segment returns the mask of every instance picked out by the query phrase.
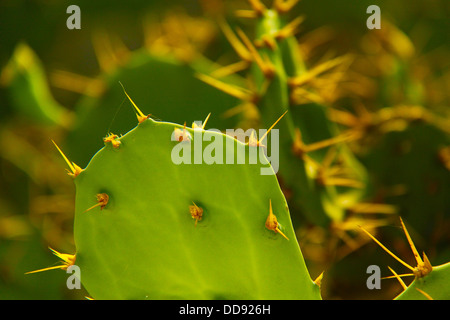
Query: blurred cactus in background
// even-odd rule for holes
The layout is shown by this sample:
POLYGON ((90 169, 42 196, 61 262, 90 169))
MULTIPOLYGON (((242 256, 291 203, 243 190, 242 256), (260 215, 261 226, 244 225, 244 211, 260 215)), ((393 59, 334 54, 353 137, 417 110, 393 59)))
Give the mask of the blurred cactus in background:
MULTIPOLYGON (((368 1, 325 1, 319 6, 310 0, 255 0, 141 1, 135 0, 122 4, 81 1, 82 29, 69 31, 65 26, 67 1, 56 5, 34 0, 32 5, 8 2, 0 4, 0 31, 11 30, 1 39, 0 64, 0 133, 0 299, 79 299, 87 296, 100 299, 121 298, 278 299, 450 299, 448 290, 450 251, 450 90, 447 1, 411 3, 381 1, 381 29, 368 30, 366 25, 368 1), (185 125, 208 117, 207 127, 221 130, 277 127, 280 131, 278 179, 259 176, 252 165, 241 167, 222 165, 175 166, 160 155, 175 143, 161 140, 164 133, 179 130, 193 136, 198 128, 185 125), (49 248, 72 254, 82 271, 83 290, 66 289, 67 274, 57 270, 25 276, 25 272, 55 266, 56 260, 49 248), (366 285, 368 265, 380 265, 383 276, 395 278, 382 280, 382 290, 369 290, 366 285), (147 252, 138 245, 145 242, 155 248, 164 243, 164 253, 147 252), (200 235, 211 238, 209 246, 220 247, 224 255, 218 258, 200 235), (281 276, 272 283, 262 264, 281 276), (190 267, 179 271, 174 265, 176 256, 190 267), (150 264, 159 274, 138 273, 150 264), (132 178, 139 168, 152 168, 151 172, 132 178), (269 200, 271 213, 278 217, 270 231, 269 200), (108 275, 97 273, 110 260, 108 275), (154 219, 142 219, 140 212, 154 214, 154 219), (277 248, 276 252, 262 254, 264 247, 277 248), (384 254, 376 243, 397 254, 384 254), (216 266, 231 263, 226 273, 216 266), (175 215, 186 208, 183 220, 175 215), (68 164, 73 179, 64 174, 68 164), (178 237, 188 240, 178 248, 178 237), (169 212, 165 217, 157 216, 163 209, 169 212), (127 274, 122 267, 132 261, 127 274), (411 277, 399 277, 396 273, 409 273, 411 277), (252 224, 262 219, 261 229, 252 224), (157 255, 163 265, 150 259, 157 255), (107 243, 121 244, 109 249, 107 243), (236 278, 236 269, 244 273, 236 278), (114 290, 106 285, 115 282, 114 290)), ((75 262, 65 258, 61 270, 75 262)), ((217 134, 215 139, 232 140, 229 136, 217 134)))

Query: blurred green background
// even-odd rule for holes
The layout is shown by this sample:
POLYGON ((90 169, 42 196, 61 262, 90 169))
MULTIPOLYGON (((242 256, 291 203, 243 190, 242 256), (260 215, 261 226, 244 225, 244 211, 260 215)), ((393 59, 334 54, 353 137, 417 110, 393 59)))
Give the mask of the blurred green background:
MULTIPOLYGON (((66 274, 59 270, 30 275, 25 272, 54 265, 57 261, 48 248, 52 247, 62 252, 73 253, 75 249, 72 236, 75 189, 71 179, 64 174, 65 165, 49 139, 66 142, 69 158, 82 167, 102 145, 101 138, 110 130, 118 134, 124 134, 135 125, 134 114, 123 105, 123 96, 108 96, 102 103, 109 105, 110 112, 93 114, 87 111, 97 100, 107 83, 115 87, 120 79, 141 108, 161 119, 176 122, 202 120, 207 113, 208 103, 221 94, 212 91, 206 97, 195 97, 198 84, 190 83, 191 71, 180 74, 159 74, 160 78, 152 78, 157 72, 142 54, 141 48, 164 52, 164 47, 155 45, 155 32, 172 33, 174 42, 187 40, 193 51, 213 61, 228 61, 232 51, 216 24, 217 17, 224 15, 233 23, 233 10, 248 7, 247 1, 230 0, 116 1, 1 0, 0 5, 0 67, 2 71, 0 96, 0 299, 83 299, 87 293, 82 290, 68 290, 65 284, 66 274), (41 97, 50 112, 63 112, 54 120, 42 119, 20 107, 23 87, 11 81, 10 62, 19 44, 26 44, 35 54, 34 58, 23 58, 45 73, 34 72, 35 81, 52 95, 41 97), (68 30, 66 8, 74 3, 81 8, 81 30, 68 30), (132 74, 118 72, 129 60, 139 66, 145 63, 153 73, 132 74), (171 97, 171 86, 186 87, 186 97, 171 97), (66 123, 83 119, 78 130, 71 132, 66 123), (154 107, 169 100, 174 108, 161 110, 154 107), (86 146, 80 142, 90 138, 98 143, 86 146), (96 132, 83 130, 95 126, 96 132), (144 93, 151 98, 146 102, 144 93)), ((366 7, 376 3, 381 9, 381 16, 406 34, 415 48, 412 67, 400 77, 389 82, 369 82, 366 90, 378 92, 375 96, 363 95, 362 102, 377 107, 401 103, 420 104, 449 118, 450 79, 449 66, 450 2, 446 0, 411 1, 325 0, 321 1, 303 0, 295 7, 293 15, 306 15, 298 36, 306 53, 309 47, 311 59, 318 60, 326 52, 368 54, 364 44, 371 32, 366 27, 366 7), (399 96, 398 91, 407 82, 418 82, 417 89, 399 96), (325 39, 323 44, 310 45, 315 40, 325 39)), ((427 210, 417 222, 417 228, 424 227, 416 236, 436 235, 436 242, 420 239, 426 250, 434 252, 432 264, 447 262, 450 257, 449 238, 450 194, 448 173, 450 166, 430 172, 429 186, 414 180, 429 163, 420 160, 431 140, 446 146, 450 145, 448 131, 443 136, 425 125, 400 133, 395 131, 373 149, 379 151, 365 162, 379 180, 392 187, 405 183, 419 185, 416 193, 423 194, 421 187, 435 189, 436 197, 418 197, 414 205, 427 210), (413 151, 404 153, 404 158, 392 160, 390 152, 400 146, 413 151), (391 171, 403 171, 403 176, 392 176, 391 171), (434 223, 427 230, 426 225, 431 219, 434 223), (413 145, 404 145, 403 141, 413 141, 413 145)), ((324 298, 334 299, 392 297, 398 287, 390 287, 381 293, 369 292, 365 287, 366 273, 357 271, 358 280, 349 280, 356 275, 349 267, 359 255, 350 255, 336 265, 345 264, 342 270, 336 268, 324 293, 324 298)), ((220 122, 211 118, 211 127, 225 128, 237 124, 233 118, 220 122)), ((219 110, 231 109, 237 102, 224 94, 219 110)), ((315 270, 314 254, 304 253, 308 264, 315 270)), ((366 76, 376 78, 377 74, 362 64, 362 72, 367 71, 366 76)), ((408 207, 412 199, 407 197, 396 203, 408 207)), ((189 51, 183 51, 178 60, 188 59, 189 51)), ((172 44, 172 53, 176 51, 178 43, 172 44)), ((374 260, 381 265, 389 259, 374 260)), ((372 250, 371 255, 381 255, 380 251, 372 250)), ((251 22, 243 21, 247 26, 251 31, 251 22)), ((337 102, 345 106, 348 100, 337 102)))

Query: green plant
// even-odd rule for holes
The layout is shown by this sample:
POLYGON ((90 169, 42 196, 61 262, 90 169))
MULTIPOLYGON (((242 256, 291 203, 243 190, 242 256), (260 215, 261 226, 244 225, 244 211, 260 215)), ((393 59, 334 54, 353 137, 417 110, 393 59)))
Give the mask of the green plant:
MULTIPOLYGON (((112 136, 106 140, 106 146, 94 156, 87 167, 81 171, 71 166, 77 190, 75 222, 76 263, 82 271, 83 285, 95 299, 316 299, 320 297, 319 288, 310 278, 292 228, 288 208, 274 175, 260 175, 261 165, 242 164, 238 165, 212 164, 175 164, 170 156, 178 143, 193 151, 203 142, 202 153, 207 153, 211 146, 219 143, 225 154, 233 153, 239 160, 255 146, 249 146, 221 133, 204 131, 200 128, 192 129, 169 123, 156 122, 140 116, 140 125, 122 137, 112 136), (178 134, 182 142, 170 137, 178 134)), ((187 156, 194 163, 194 153, 187 156)))
MULTIPOLYGON (((324 270, 328 282, 345 279, 347 285, 369 265, 374 263, 373 249, 359 250, 375 234, 404 251, 404 241, 399 241, 393 229, 376 227, 395 223, 398 214, 406 221, 430 256, 421 258, 414 247, 417 268, 400 262, 412 271, 415 280, 407 285, 400 280, 403 290, 398 299, 448 299, 448 241, 447 237, 449 169, 449 123, 446 100, 435 103, 430 98, 437 89, 428 87, 416 74, 423 75, 415 65, 414 46, 404 34, 386 21, 382 30, 369 32, 361 41, 362 53, 326 54, 320 57, 307 44, 299 45, 296 33, 305 18, 290 16, 297 1, 273 1, 272 7, 258 0, 251 0, 249 10, 237 10, 238 21, 227 15, 216 20, 221 33, 215 33, 215 28, 199 28, 184 15, 175 15, 149 28, 153 31, 144 48, 131 52, 116 40, 109 42, 105 34, 99 34, 93 41, 102 71, 98 77, 91 80, 61 71, 51 75, 53 85, 82 93, 72 112, 65 111, 50 95, 42 68, 30 49, 21 44, 1 77, 11 92, 13 108, 38 124, 52 125, 61 130, 56 139, 73 162, 65 158, 76 186, 74 242, 76 250, 72 256, 53 252, 64 261, 62 265, 43 269, 64 269, 75 263, 81 267, 83 284, 94 299, 316 299, 334 295, 319 289, 321 278, 310 280, 324 270), (196 164, 190 153, 202 141, 206 142, 198 151, 209 154, 218 145, 224 155, 231 151, 242 159, 252 150, 270 150, 273 142, 252 136, 245 144, 219 132, 204 130, 207 125, 223 131, 228 128, 276 128, 279 132, 279 170, 276 177, 260 175, 260 167, 270 168, 270 164, 196 164), (171 156, 175 149, 192 163, 175 164, 171 156), (230 54, 218 57, 207 45, 211 43, 230 54), (186 122, 202 119, 209 114, 204 125, 187 128, 186 122), (130 131, 136 121, 129 106, 137 112, 139 125, 130 131), (146 117, 136 105, 153 114, 146 117), (444 264, 432 267, 430 260, 444 264), (201 29, 214 31, 204 35, 201 29)), ((318 32, 311 43, 324 41, 318 32)), ((376 257, 376 264, 383 265, 389 261, 376 257)))

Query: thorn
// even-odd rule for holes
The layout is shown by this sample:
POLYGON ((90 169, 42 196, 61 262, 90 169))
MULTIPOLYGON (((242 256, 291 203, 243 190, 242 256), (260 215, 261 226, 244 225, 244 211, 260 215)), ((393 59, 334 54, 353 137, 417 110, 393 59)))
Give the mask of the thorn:
POLYGON ((352 213, 361 214, 369 214, 373 213, 380 214, 396 214, 398 210, 396 206, 391 205, 387 204, 375 203, 365 203, 361 202, 356 204, 349 208, 349 209, 352 213))
POLYGON ((243 60, 238 62, 227 66, 221 67, 213 71, 210 75, 215 78, 222 78, 229 75, 234 74, 241 71, 246 69, 250 66, 250 62, 246 61, 247 60, 243 60))
POLYGON ((87 212, 99 206, 102 211, 103 209, 107 204, 109 200, 109 196, 106 193, 96 194, 97 201, 98 203, 94 205, 83 212, 87 212))
POLYGON ((415 289, 420 292, 422 294, 429 300, 434 300, 429 294, 422 290, 418 288, 415 289))
POLYGON ((255 130, 253 130, 252 129, 251 134, 249 138, 248 144, 249 146, 253 146, 254 147, 259 146, 259 142, 256 136, 255 130))
POLYGON ((259 0, 248 0, 252 8, 258 15, 262 15, 266 9, 265 5, 259 0))
POLYGON ((248 145, 251 146, 260 146, 264 147, 266 146, 260 143, 264 140, 264 139, 274 127, 284 116, 288 111, 287 109, 275 122, 265 133, 258 141, 256 138, 256 136, 255 131, 252 131, 249 141, 248 145))
POLYGON ((258 13, 252 10, 236 10, 235 12, 235 16, 239 18, 245 18, 254 19, 258 17, 259 16, 258 13))
POLYGON ((275 0, 273 6, 275 10, 277 10, 278 13, 283 14, 288 12, 300 1, 298 0, 275 0))
POLYGON ((73 162, 70 162, 69 160, 62 151, 53 140, 51 140, 62 156, 69 167, 71 171, 71 173, 68 169, 68 174, 73 177, 75 178, 80 173, 84 170, 80 168, 80 167, 73 162))
POLYGON ((51 73, 50 78, 51 84, 55 87, 80 94, 84 94, 94 98, 99 98, 105 91, 106 85, 102 79, 92 78, 62 70, 58 70, 51 73))
POLYGON ((401 217, 399 217, 402 227, 406 236, 408 242, 411 248, 415 258, 418 265, 423 265, 424 263, 421 258, 407 230, 401 217))
POLYGON ((341 56, 330 60, 328 60, 316 66, 307 72, 299 76, 291 78, 288 81, 289 85, 293 88, 294 87, 298 87, 308 82, 320 74, 329 70, 343 63, 349 57, 345 56, 341 56))
POLYGON ((433 268, 428 258, 425 253, 424 251, 423 253, 424 267, 429 270, 431 271, 429 272, 431 272, 433 268))
POLYGON ((323 104, 325 100, 324 99, 321 95, 301 87, 296 87, 291 91, 290 98, 291 104, 296 105, 300 105, 312 102, 319 104, 323 104))
POLYGON ((269 215, 266 220, 265 224, 266 228, 282 235, 285 239, 289 240, 279 228, 279 225, 276 217, 273 213, 271 201, 270 199, 270 208, 269 215))
POLYGON ((122 83, 119 80, 119 84, 121 85, 124 92, 127 97, 132 104, 136 112, 136 114, 139 124, 146 120, 150 117, 150 115, 146 116, 142 113, 142 112, 137 106, 131 98, 127 93, 122 83))
POLYGON ((320 287, 321 287, 321 283, 323 278, 324 272, 324 270, 314 281, 314 283, 320 287))
POLYGON ((350 131, 346 132, 334 137, 306 145, 302 140, 302 136, 301 132, 299 128, 295 128, 295 136, 294 141, 292 147, 292 152, 299 157, 303 157, 305 153, 319 150, 339 143, 346 142, 353 139, 357 137, 355 134, 350 131))
POLYGON ((238 99, 245 101, 252 101, 255 97, 249 92, 245 89, 228 84, 203 74, 196 74, 196 77, 202 81, 238 99))
POLYGON ((275 122, 268 130, 260 139, 259 143, 264 140, 264 139, 268 134, 281 119, 285 116, 288 111, 287 109, 275 122))
POLYGON ((181 141, 186 141, 190 142, 191 139, 190 136, 189 132, 187 132, 186 127, 186 122, 184 123, 184 127, 182 130, 178 128, 174 128, 175 136, 176 141, 183 142, 181 141))
POLYGON ((407 288, 407 287, 403 280, 401 278, 392 268, 388 266, 389 270, 393 273, 395 277, 399 282, 400 284, 403 288, 405 291, 407 288))
POLYGON ((41 272, 50 270, 57 269, 67 270, 68 267, 75 264, 76 259, 76 255, 68 254, 64 254, 57 251, 49 247, 49 248, 53 253, 55 255, 62 260, 63 260, 63 264, 61 265, 45 268, 33 271, 27 272, 24 274, 29 274, 41 272))
POLYGON ((417 265, 414 272, 415 276, 420 278, 425 276, 431 272, 433 268, 427 256, 423 252, 424 260, 422 260, 409 234, 401 217, 399 217, 403 229, 415 258, 417 265))
POLYGON ((362 189, 366 186, 361 182, 356 180, 345 178, 340 178, 326 177, 322 182, 323 185, 332 186, 337 186, 353 188, 360 189, 362 189))
POLYGON ((415 272, 415 268, 409 265, 398 257, 388 249, 372 235, 365 229, 362 226, 358 225, 359 228, 365 233, 375 242, 385 251, 389 254, 406 267, 412 271, 415 272))
POLYGON ((248 63, 252 61, 252 57, 250 53, 246 47, 245 47, 234 33, 228 24, 223 20, 219 20, 218 22, 221 29, 228 41, 231 45, 240 58, 244 61, 248 62, 248 63))
POLYGON ((259 48, 267 47, 273 51, 276 49, 276 42, 272 35, 264 34, 261 38, 254 41, 256 47, 259 48))
POLYGON ((115 139, 118 139, 118 136, 112 133, 109 133, 109 135, 107 137, 103 138, 104 143, 111 143, 113 147, 113 148, 118 149, 121 144, 121 141, 115 139))
POLYGON ((204 120, 202 128, 203 130, 205 128, 206 124, 209 119, 211 115, 211 113, 209 113, 205 120, 204 120))
POLYGON ((193 201, 193 206, 191 205, 189 206, 189 210, 191 215, 194 220, 195 218, 195 226, 197 226, 198 221, 202 220, 203 213, 203 209, 202 208, 197 206, 193 201))
POLYGON ((310 152, 318 150, 327 147, 344 142, 346 142, 354 138, 355 136, 352 132, 348 131, 350 132, 346 132, 334 137, 317 142, 312 143, 307 145, 305 145, 305 152, 310 152))
POLYGON ((298 26, 305 20, 305 16, 299 16, 290 22, 277 32, 275 36, 277 40, 281 40, 287 38, 296 34, 298 30, 298 26))
POLYGON ((266 78, 272 78, 275 74, 275 68, 268 58, 267 57, 265 62, 253 44, 247 36, 242 30, 238 28, 237 32, 239 36, 250 53, 253 61, 257 64, 263 73, 266 78))
POLYGON ((200 127, 196 124, 198 123, 193 122, 192 124, 192 128, 195 130, 196 129, 200 129, 204 130, 205 127, 207 122, 208 121, 211 114, 210 112, 204 121, 202 127, 200 127))
POLYGON ((225 111, 221 116, 222 117, 226 119, 236 115, 247 111, 256 109, 256 106, 253 104, 249 102, 245 102, 241 104, 240 104, 225 111))

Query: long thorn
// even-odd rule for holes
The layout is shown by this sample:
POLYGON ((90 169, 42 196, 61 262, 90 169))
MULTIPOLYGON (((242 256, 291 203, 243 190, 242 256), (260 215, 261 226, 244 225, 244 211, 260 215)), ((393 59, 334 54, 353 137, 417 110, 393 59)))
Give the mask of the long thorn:
POLYGON ((64 159, 66 163, 67 163, 73 174, 75 174, 76 171, 74 167, 62 151, 54 141, 55 140, 51 140, 60 153, 64 159))
POLYGON ((248 62, 252 61, 252 58, 250 53, 246 47, 245 47, 234 33, 230 27, 225 21, 221 20, 219 20, 219 26, 230 44, 241 59, 248 62))
POLYGON ((210 112, 204 121, 202 128, 203 130, 205 128, 206 124, 209 119, 211 115, 211 114, 210 112))
POLYGON ((261 138, 259 139, 258 144, 262 141, 264 140, 264 139, 268 134, 274 127, 284 116, 288 111, 287 109, 283 114, 283 115, 280 116, 275 122, 261 138))
POLYGON ((401 217, 399 217, 400 219, 401 224, 408 241, 409 244, 413 252, 413 253, 418 265, 419 266, 423 265, 423 261, 420 256, 407 230, 401 217))
POLYGON ((418 288, 415 289, 420 292, 422 294, 429 300, 434 300, 429 294, 422 290, 418 288))
POLYGON ((251 93, 247 93, 245 89, 228 84, 203 74, 196 74, 196 77, 202 81, 232 96, 244 101, 248 101, 252 100, 252 98, 251 93))
POLYGON ((239 36, 247 48, 253 59, 252 60, 259 66, 265 77, 270 78, 272 78, 275 72, 274 67, 270 61, 267 58, 265 62, 251 41, 247 36, 241 29, 237 28, 236 30, 239 36))
POLYGON ((137 113, 137 117, 139 122, 140 123, 148 118, 148 117, 143 114, 142 112, 137 106, 128 94, 125 89, 122 83, 119 80, 119 84, 121 85, 124 92, 127 97, 132 104, 134 108, 137 113))
POLYGON ((380 242, 366 230, 361 226, 357 226, 364 232, 375 242, 384 250, 394 258, 402 264, 409 269, 414 272, 416 270, 411 266, 409 265, 398 257, 388 249, 380 242))
POLYGON ((393 273, 395 278, 399 281, 400 284, 403 288, 405 291, 407 288, 407 287, 403 280, 401 278, 392 268, 388 266, 389 270, 393 273))

